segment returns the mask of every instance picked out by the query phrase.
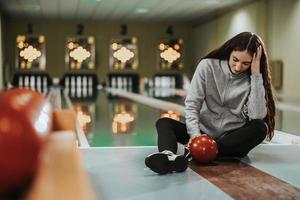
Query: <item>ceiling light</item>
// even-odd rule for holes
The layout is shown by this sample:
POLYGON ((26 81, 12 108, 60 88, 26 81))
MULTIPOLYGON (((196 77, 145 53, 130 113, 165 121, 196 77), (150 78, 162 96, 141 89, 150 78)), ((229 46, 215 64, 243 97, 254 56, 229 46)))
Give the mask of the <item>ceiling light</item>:
POLYGON ((101 2, 103 0, 81 0, 81 2, 88 3, 92 3, 92 4, 101 2))
POLYGON ((39 5, 35 4, 27 4, 29 5, 24 5, 24 9, 27 11, 39 11, 41 9, 39 5))
POLYGON ((149 10, 145 8, 134 8, 132 11, 133 14, 143 14, 149 12, 149 10))
POLYGON ((209 4, 218 4, 222 2, 219 0, 206 0, 206 2, 204 3, 209 4))

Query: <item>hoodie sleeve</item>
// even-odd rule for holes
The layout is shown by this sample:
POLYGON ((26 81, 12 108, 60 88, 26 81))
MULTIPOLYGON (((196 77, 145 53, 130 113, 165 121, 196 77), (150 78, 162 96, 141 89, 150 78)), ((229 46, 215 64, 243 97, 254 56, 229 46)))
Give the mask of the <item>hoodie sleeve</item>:
POLYGON ((263 84, 263 79, 261 74, 257 75, 251 75, 251 88, 248 100, 248 117, 251 119, 262 119, 266 117, 267 113, 266 101, 265 96, 265 90, 263 84))
POLYGON ((200 135, 199 113, 205 98, 205 68, 206 70, 208 64, 206 60, 201 60, 197 67, 192 79, 191 84, 186 97, 185 102, 185 117, 187 129, 188 134, 192 137, 197 136, 195 135, 200 135))

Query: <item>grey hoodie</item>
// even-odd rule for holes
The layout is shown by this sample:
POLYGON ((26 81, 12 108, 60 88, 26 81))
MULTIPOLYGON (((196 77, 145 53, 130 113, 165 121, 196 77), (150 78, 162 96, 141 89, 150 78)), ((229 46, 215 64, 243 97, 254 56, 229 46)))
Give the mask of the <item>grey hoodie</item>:
POLYGON ((201 131, 215 138, 217 138, 224 133, 241 127, 245 124, 247 120, 256 119, 262 119, 267 115, 267 110, 262 75, 252 75, 250 76, 248 72, 243 72, 237 75, 231 73, 227 60, 211 59, 202 59, 198 65, 191 82, 185 101, 185 115, 188 134, 191 136, 199 135, 201 131))

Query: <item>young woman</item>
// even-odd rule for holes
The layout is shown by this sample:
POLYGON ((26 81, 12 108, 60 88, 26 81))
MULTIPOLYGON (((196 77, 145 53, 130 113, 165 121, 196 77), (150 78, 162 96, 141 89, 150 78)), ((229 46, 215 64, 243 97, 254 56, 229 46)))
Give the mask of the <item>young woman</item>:
POLYGON ((165 174, 171 172, 184 172, 189 164, 186 155, 176 155, 178 149, 177 142, 186 145, 192 138, 202 134, 206 134, 213 138, 217 143, 219 152, 218 156, 227 156, 242 157, 247 155, 249 151, 259 144, 266 138, 271 140, 274 133, 275 119, 275 105, 272 91, 268 61, 263 42, 256 34, 249 32, 243 32, 230 39, 217 49, 213 50, 201 59, 193 76, 190 87, 185 100, 185 114, 186 124, 167 118, 161 118, 156 122, 156 126, 158 134, 158 148, 159 152, 149 155, 145 160, 145 165, 155 172, 161 174, 165 174))

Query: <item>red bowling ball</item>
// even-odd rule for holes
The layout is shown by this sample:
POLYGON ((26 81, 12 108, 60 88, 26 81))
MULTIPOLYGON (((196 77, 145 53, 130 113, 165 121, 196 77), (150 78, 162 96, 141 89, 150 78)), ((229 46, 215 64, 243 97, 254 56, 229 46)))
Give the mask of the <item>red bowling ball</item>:
POLYGON ((207 135, 202 135, 192 139, 189 145, 190 154, 195 161, 202 163, 208 163, 214 160, 216 157, 218 153, 217 143, 210 137, 207 135))
POLYGON ((52 112, 50 104, 42 94, 25 88, 21 88, 19 89, 14 89, 6 91, 0 93, 0 196, 19 188, 23 187, 23 185, 32 179, 37 169, 39 153, 42 147, 47 134, 50 131, 52 118, 52 112))

